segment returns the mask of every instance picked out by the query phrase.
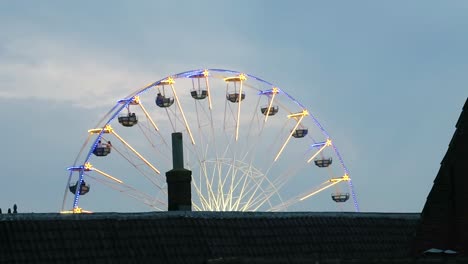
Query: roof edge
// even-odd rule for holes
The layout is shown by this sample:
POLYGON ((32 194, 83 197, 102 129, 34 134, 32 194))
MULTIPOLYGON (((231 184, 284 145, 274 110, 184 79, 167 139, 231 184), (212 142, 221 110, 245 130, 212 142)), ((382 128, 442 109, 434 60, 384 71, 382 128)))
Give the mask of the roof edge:
POLYGON ((403 219, 420 219, 420 213, 403 213, 359 212, 214 212, 174 211, 168 212, 146 212, 128 213, 106 212, 83 214, 38 213, 4 214, 0 215, 0 221, 19 221, 32 220, 36 221, 47 220, 87 220, 106 219, 119 220, 142 219, 156 219, 179 218, 203 218, 218 219, 259 218, 319 218, 323 217, 336 218, 380 218, 403 219))

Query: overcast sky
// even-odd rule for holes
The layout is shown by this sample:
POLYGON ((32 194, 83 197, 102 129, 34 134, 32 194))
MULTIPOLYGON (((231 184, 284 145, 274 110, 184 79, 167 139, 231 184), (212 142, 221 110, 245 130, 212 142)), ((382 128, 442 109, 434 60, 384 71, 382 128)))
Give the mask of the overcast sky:
POLYGON ((350 171, 362 211, 393 212, 420 212, 454 131, 457 118, 468 95, 468 3, 464 1, 107 1, 0 1, 0 109, 2 113, 0 136, 3 142, 0 152, 0 207, 4 211, 17 202, 20 212, 57 212, 60 208, 68 174, 65 169, 72 164, 90 128, 120 99, 148 83, 172 74, 199 68, 223 68, 249 73, 276 84, 306 105, 333 137, 350 171))

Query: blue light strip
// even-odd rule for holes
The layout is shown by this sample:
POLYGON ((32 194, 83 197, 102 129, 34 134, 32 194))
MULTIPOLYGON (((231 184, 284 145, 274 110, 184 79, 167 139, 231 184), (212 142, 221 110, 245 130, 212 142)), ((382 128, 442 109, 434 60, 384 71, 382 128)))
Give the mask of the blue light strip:
POLYGON ((325 142, 318 142, 320 143, 315 143, 310 146, 312 148, 317 147, 318 148, 323 146, 327 143, 325 142))
POLYGON ((85 167, 83 166, 71 166, 73 167, 68 167, 67 170, 72 171, 79 171, 83 169, 85 167))
POLYGON ((359 212, 360 211, 356 196, 355 191, 354 193, 354 188, 351 180, 349 180, 348 183, 350 187, 351 192, 353 199, 354 204, 356 212, 359 212))
POLYGON ((83 168, 80 172, 79 177, 79 182, 78 180, 77 185, 75 191, 74 204, 73 209, 77 208, 78 206, 79 197, 80 195, 81 185, 83 181, 83 177, 84 171, 83 168))
MULTIPOLYGON (((259 92, 258 91, 258 95, 269 95, 273 93, 273 89, 268 89, 270 90, 263 90, 259 92)), ((282 91, 278 89, 278 93, 282 93, 282 91)))

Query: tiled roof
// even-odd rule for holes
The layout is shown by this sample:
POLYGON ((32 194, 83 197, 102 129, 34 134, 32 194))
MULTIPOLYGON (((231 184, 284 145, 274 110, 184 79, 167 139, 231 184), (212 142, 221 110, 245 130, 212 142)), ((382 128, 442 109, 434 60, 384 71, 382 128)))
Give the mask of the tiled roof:
POLYGON ((450 143, 446 154, 441 163, 440 169, 434 181, 434 184, 429 194, 424 208, 421 215, 421 224, 418 229, 417 236, 414 246, 414 254, 418 255, 427 250, 432 248, 444 250, 453 250, 463 255, 468 254, 468 193, 467 189, 468 183, 468 98, 462 112, 456 125, 456 130, 450 143))
POLYGON ((404 258, 409 256, 411 244, 420 214, 364 213, 260 213, 156 212, 154 213, 107 213, 64 215, 56 214, 0 214, 0 262, 5 263, 163 263, 242 263, 228 260, 257 259, 278 263, 307 263, 312 260, 349 259, 383 259, 404 258))

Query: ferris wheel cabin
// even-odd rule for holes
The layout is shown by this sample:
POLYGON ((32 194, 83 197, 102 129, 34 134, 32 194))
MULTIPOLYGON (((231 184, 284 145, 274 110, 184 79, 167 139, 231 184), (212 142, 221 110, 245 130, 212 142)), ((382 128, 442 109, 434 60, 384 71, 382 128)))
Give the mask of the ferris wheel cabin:
POLYGON ((107 156, 111 151, 111 147, 109 146, 99 146, 94 149, 93 154, 97 156, 107 156))
POLYGON ((246 79, 245 75, 241 74, 240 75, 226 78, 224 80, 227 84, 226 92, 226 96, 227 100, 233 103, 237 103, 245 99, 245 92, 242 91, 242 82, 246 80, 246 79), (240 87, 238 89, 237 87, 237 83, 240 83, 240 87), (233 87, 229 88, 231 83, 233 87))
POLYGON ((345 202, 349 199, 350 195, 349 193, 332 193, 331 196, 332 200, 338 203, 345 202))
POLYGON ((124 126, 125 127, 131 127, 136 124, 138 123, 138 119, 135 113, 127 113, 129 114, 125 114, 119 115, 118 120, 118 122, 124 126))
POLYGON ((170 107, 174 102, 174 98, 172 97, 166 97, 160 94, 158 94, 155 101, 156 105, 162 108, 170 107))
POLYGON ((321 168, 330 166, 332 163, 332 159, 331 157, 327 159, 325 158, 319 158, 314 160, 315 165, 321 168))
POLYGON ((91 186, 83 181, 79 184, 79 181, 78 180, 75 184, 69 185, 69 189, 71 193, 75 194, 77 189, 77 186, 80 185, 79 192, 80 195, 83 195, 89 192, 91 186))
POLYGON ((199 80, 204 79, 209 75, 208 71, 205 71, 202 73, 189 76, 192 80, 192 86, 191 95, 193 99, 200 100, 205 99, 208 95, 208 89, 204 89, 208 87, 202 87, 201 81, 199 80))
POLYGON ((240 94, 236 92, 233 93, 227 93, 226 96, 227 100, 233 103, 235 103, 239 102, 239 97, 241 101, 245 99, 245 94, 243 91, 242 94, 240 94))
POLYGON ((299 128, 295 130, 292 134, 293 137, 297 138, 301 138, 305 137, 308 133, 308 129, 306 128, 299 128))
POLYGON ((192 90, 191 93, 192 98, 196 99, 197 100, 205 99, 208 95, 208 94, 207 90, 192 90))
POLYGON ((264 115, 272 116, 276 114, 277 112, 278 114, 279 108, 278 106, 273 106, 269 107, 267 106, 263 106, 265 107, 261 107, 261 113, 264 115))

